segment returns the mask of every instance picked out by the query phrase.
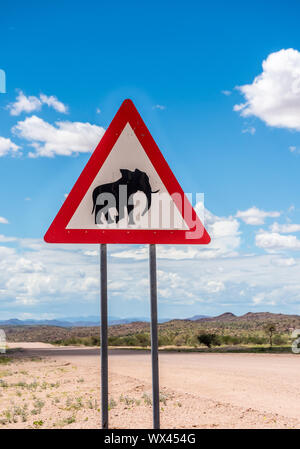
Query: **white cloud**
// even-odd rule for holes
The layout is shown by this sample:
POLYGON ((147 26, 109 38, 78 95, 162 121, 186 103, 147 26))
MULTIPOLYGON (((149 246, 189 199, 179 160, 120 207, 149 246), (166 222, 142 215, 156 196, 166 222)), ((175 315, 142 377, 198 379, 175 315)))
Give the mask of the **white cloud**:
POLYGON ((207 282, 204 288, 207 292, 212 293, 218 293, 224 290, 225 288, 225 287, 224 283, 220 281, 211 280, 207 282))
POLYGON ((20 147, 18 146, 9 139, 10 138, 5 138, 0 136, 0 157, 4 156, 9 153, 16 154, 17 154, 18 151, 20 147))
POLYGON ((16 262, 16 264, 8 269, 10 272, 19 273, 39 273, 44 272, 46 271, 46 267, 43 263, 39 262, 34 262, 28 258, 24 257, 20 257, 16 262))
MULTIPOLYGON (((15 308, 20 313, 23 307, 30 309, 37 305, 41 308, 43 304, 48 304, 49 311, 54 302, 72 301, 72 303, 95 300, 99 293, 99 277, 94 260, 88 261, 82 251, 90 246, 80 246, 54 245, 48 246, 40 240, 32 240, 28 239, 20 240, 15 239, 17 250, 11 248, 0 246, 0 291, 1 311, 7 301, 10 313, 14 313, 15 308), (20 252, 18 249, 18 245, 22 246, 20 252)), ((6 238, 0 240, 6 242, 13 238, 6 238)))
POLYGON ((292 258, 282 258, 274 259, 273 263, 278 266, 287 267, 296 265, 296 261, 295 259, 291 257, 292 258))
POLYGON ((89 256, 98 256, 99 254, 99 252, 95 250, 90 251, 90 250, 87 251, 86 252, 85 250, 84 255, 89 256))
POLYGON ((153 109, 165 110, 166 108, 166 106, 158 104, 157 104, 153 106, 153 109))
MULTIPOLYGON (((299 310, 297 305, 299 305, 300 299, 299 293, 300 289, 300 285, 295 278, 291 282, 291 277, 286 284, 282 285, 274 285, 270 288, 262 292, 260 292, 253 297, 253 303, 256 305, 263 305, 261 304, 272 306, 276 305, 280 305, 285 311, 285 307, 294 303, 296 306, 296 314, 299 310)), ((287 269, 291 272, 293 269, 289 268, 287 269)), ((283 271, 283 269, 280 270, 283 271)))
MULTIPOLYGON (((237 250, 240 245, 240 240, 239 221, 232 217, 219 217, 214 215, 205 208, 204 218, 205 218, 204 224, 211 238, 211 244, 200 247, 197 245, 178 245, 168 246, 159 245, 157 251, 157 257, 161 259, 179 260, 190 259, 212 259, 221 257, 233 257, 237 255, 237 250)), ((145 260, 148 256, 147 248, 142 246, 124 250, 118 248, 112 253, 112 257, 124 259, 145 260)), ((200 217, 202 215, 203 207, 203 203, 199 203, 194 207, 200 217)))
MULTIPOLYGON (((170 250, 168 254, 164 252, 158 258, 158 298, 161 305, 183 306, 183 316, 190 316, 187 306, 194 305, 193 311, 200 310, 205 314, 219 313, 225 308, 234 311, 257 306, 257 310, 264 305, 276 306, 282 310, 297 311, 300 303, 299 275, 300 261, 297 257, 285 257, 272 254, 226 257, 220 248, 225 248, 218 242, 220 257, 216 257, 216 248, 213 257, 202 259, 201 252, 206 251, 205 247, 180 246, 174 247, 158 245, 157 249, 170 250), (181 251, 180 257, 176 259, 171 257, 174 250, 181 251), (183 264, 181 257, 186 259, 183 264), (188 252, 195 249, 195 253, 188 252)), ((99 296, 99 268, 94 259, 98 250, 97 245, 47 245, 40 239, 23 239, 15 242, 13 249, 0 245, 0 290, 1 316, 9 318, 26 313, 46 311, 57 316, 58 310, 64 311, 71 306, 78 314, 78 308, 86 312, 88 303, 97 311, 99 296)), ((129 301, 137 301, 147 307, 149 294, 148 259, 148 245, 141 246, 145 255, 143 260, 134 259, 130 261, 111 257, 114 252, 119 252, 123 245, 109 246, 110 269, 109 274, 109 292, 113 299, 115 315, 121 308, 129 310, 128 314, 134 315, 136 309, 129 305, 129 301)), ((228 225, 223 229, 216 229, 216 239, 223 239, 236 234, 228 225)), ((128 244, 126 251, 134 251, 137 246, 128 244)), ((219 217, 218 223, 232 220, 219 217)))
POLYGON ((287 128, 296 130, 300 130, 300 52, 292 48, 281 50, 270 54, 262 63, 263 72, 255 78, 252 84, 240 86, 238 88, 245 98, 245 103, 234 105, 234 110, 239 112, 243 117, 256 116, 270 126, 287 128))
MULTIPOLYGON (((204 224, 211 238, 211 244, 200 247, 198 245, 192 246, 159 246, 157 254, 159 258, 164 259, 182 260, 185 259, 211 259, 233 257, 237 256, 237 251, 240 245, 240 238, 239 221, 231 217, 219 217, 213 214, 205 208, 204 217, 205 219, 204 224)), ((203 207, 203 203, 198 203, 195 207, 195 209, 200 216, 199 210, 201 211, 203 207)))
POLYGON ((116 252, 112 252, 111 256, 116 258, 125 259, 143 260, 147 259, 148 255, 147 248, 143 246, 142 247, 134 248, 123 250, 118 249, 116 252))
POLYGON ((21 91, 20 91, 16 98, 16 102, 10 103, 7 107, 9 110, 11 115, 15 116, 19 115, 23 112, 30 113, 34 111, 40 110, 42 106, 42 103, 39 98, 38 98, 34 96, 27 96, 21 91))
POLYGON ((162 270, 157 270, 157 273, 159 282, 164 282, 169 286, 172 288, 177 288, 181 286, 182 284, 182 280, 181 276, 177 273, 171 272, 166 272, 162 270))
POLYGON ((227 90, 222 90, 221 93, 226 96, 230 96, 232 93, 231 91, 227 90))
POLYGON ((269 250, 282 250, 286 249, 291 250, 300 250, 300 242, 296 236, 290 235, 282 235, 278 233, 274 232, 270 232, 260 231, 256 236, 255 241, 257 246, 264 249, 269 250))
POLYGON ((266 292, 262 292, 257 294, 253 297, 253 304, 257 305, 262 304, 271 305, 275 305, 276 303, 277 302, 273 300, 268 298, 268 296, 269 294, 264 293, 266 292))
POLYGON ((288 233, 299 232, 300 230, 300 224, 294 224, 290 223, 286 224, 279 224, 276 222, 270 226, 271 231, 277 233, 288 233))
POLYGON ((4 217, 0 217, 0 223, 3 224, 7 224, 10 222, 4 217))
POLYGON ((242 130, 242 132, 243 134, 248 133, 252 135, 254 135, 256 131, 256 128, 254 127, 249 127, 242 130))
POLYGON ((242 110, 245 106, 242 102, 241 104, 238 104, 234 105, 234 111, 238 112, 238 111, 242 110))
POLYGON ((19 91, 15 102, 10 103, 7 107, 9 110, 11 115, 16 116, 20 115, 22 112, 29 113, 40 110, 43 104, 47 104, 50 107, 61 113, 68 113, 68 108, 54 96, 48 96, 42 93, 39 98, 35 96, 27 96, 21 91, 19 91))
MULTIPOLYGON (((3 246, 0 246, 0 256, 2 260, 1 261, 2 263, 8 259, 5 259, 15 255, 15 253, 14 249, 3 246)), ((0 242, 4 242, 5 243, 11 240, 8 239, 10 238, 2 238, 5 236, 0 236, 1 237, 0 242)))
POLYGON ((9 242, 16 241, 16 238, 14 237, 8 237, 4 235, 0 234, 0 242, 2 243, 6 242, 4 243, 9 242))
POLYGON ((300 149, 295 146, 289 146, 289 151, 294 154, 300 154, 300 149))
POLYGON ((41 100, 43 104, 47 104, 50 108, 51 107, 57 111, 64 114, 68 112, 68 107, 57 99, 57 97, 53 96, 46 96, 45 94, 41 94, 40 96, 40 100, 41 100))
POLYGON ((88 123, 64 121, 55 122, 55 126, 34 115, 27 118, 23 121, 19 121, 12 129, 13 133, 31 143, 29 143, 36 151, 28 153, 30 157, 37 157, 39 156, 52 157, 56 155, 63 155, 68 156, 73 154, 92 152, 103 135, 105 131, 102 127, 88 123))
POLYGON ((267 212, 259 209, 257 207, 253 206, 253 207, 248 209, 244 211, 238 211, 236 215, 236 217, 241 219, 242 220, 247 224, 252 225, 259 225, 264 224, 266 218, 270 217, 271 218, 275 218, 280 216, 280 212, 276 211, 271 211, 267 212))

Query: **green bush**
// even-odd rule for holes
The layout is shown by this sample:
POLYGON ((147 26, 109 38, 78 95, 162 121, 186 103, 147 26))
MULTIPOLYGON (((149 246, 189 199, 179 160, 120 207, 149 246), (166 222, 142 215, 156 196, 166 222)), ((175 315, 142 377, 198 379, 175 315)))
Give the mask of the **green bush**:
POLYGON ((100 337, 98 336, 92 336, 88 337, 72 337, 64 339, 56 340, 52 343, 57 345, 68 346, 84 345, 87 346, 100 346, 100 337))
POLYGON ((211 348, 211 346, 219 346, 221 343, 219 338, 216 334, 202 333, 197 336, 198 340, 200 344, 203 344, 209 348, 211 348))
POLYGON ((139 333, 135 335, 138 342, 138 346, 147 347, 145 346, 150 346, 151 342, 150 339, 150 335, 146 333, 139 333))
POLYGON ((138 333, 133 335, 117 336, 110 336, 108 339, 108 344, 111 346, 140 346, 145 347, 150 345, 150 335, 147 333, 138 333))

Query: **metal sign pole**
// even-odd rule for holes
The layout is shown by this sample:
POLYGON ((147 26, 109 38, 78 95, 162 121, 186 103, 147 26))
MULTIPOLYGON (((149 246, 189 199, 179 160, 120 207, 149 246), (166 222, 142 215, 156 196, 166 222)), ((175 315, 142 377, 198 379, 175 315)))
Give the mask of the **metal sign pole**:
POLYGON ((107 329, 108 325, 107 314, 107 244, 100 244, 100 268, 101 290, 101 400, 102 422, 102 428, 107 430, 108 426, 108 344, 107 329))
POLYGON ((159 377, 158 354, 158 341, 157 318, 157 289, 156 266, 156 244, 149 244, 150 272, 150 291, 151 313, 151 344, 152 366, 152 386, 153 408, 153 429, 160 429, 160 421, 159 398, 159 377))

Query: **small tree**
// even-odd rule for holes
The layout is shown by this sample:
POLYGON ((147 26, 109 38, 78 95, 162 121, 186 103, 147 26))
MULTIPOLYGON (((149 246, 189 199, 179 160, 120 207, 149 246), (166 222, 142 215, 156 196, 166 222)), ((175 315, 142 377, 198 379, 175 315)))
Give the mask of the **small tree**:
POLYGON ((266 333, 268 334, 269 338, 270 347, 272 347, 273 341, 273 335, 276 330, 276 326, 275 323, 271 323, 273 322, 266 324, 264 328, 266 333))
POLYGON ((200 344, 204 344, 205 345, 209 348, 214 345, 217 346, 221 345, 217 335, 215 334, 210 334, 202 333, 197 336, 197 338, 200 344))

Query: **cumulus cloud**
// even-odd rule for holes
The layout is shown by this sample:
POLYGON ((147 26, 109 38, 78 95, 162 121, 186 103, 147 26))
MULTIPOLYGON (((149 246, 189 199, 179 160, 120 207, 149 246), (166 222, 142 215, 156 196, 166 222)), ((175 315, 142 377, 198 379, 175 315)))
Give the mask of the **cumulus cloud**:
POLYGON ((237 218, 239 218, 247 224, 252 225, 259 225, 264 224, 266 218, 270 217, 271 218, 275 218, 280 216, 280 212, 276 211, 271 211, 267 212, 260 209, 254 206, 244 211, 238 211, 236 215, 237 218))
POLYGON ((262 64, 262 73, 257 76, 252 83, 237 87, 244 96, 246 101, 245 102, 234 106, 234 110, 240 113, 243 117, 254 116, 259 118, 269 126, 300 130, 300 52, 292 48, 285 49, 269 54, 262 64))
MULTIPOLYGON (((194 305, 193 312, 197 310, 207 314, 218 313, 225 308, 229 310, 243 309, 253 302, 253 298, 258 298, 254 306, 279 304, 286 309, 300 303, 299 272, 300 262, 297 258, 280 256, 274 254, 228 257, 218 257, 202 259, 196 254, 184 261, 165 257, 158 257, 158 300, 161 305, 166 304, 182 306, 183 316, 189 316, 188 305, 194 305)), ((99 294, 99 268, 94 259, 98 250, 97 245, 47 245, 40 239, 23 239, 15 241, 14 248, 4 246, 5 242, 0 245, 0 290, 1 316, 9 318, 26 313, 39 313, 46 311, 57 316, 58 310, 65 314, 68 307, 80 314, 92 310, 98 310, 99 294)), ((147 260, 125 260, 111 257, 114 252, 119 251, 122 245, 111 245, 109 249, 109 290, 115 309, 111 311, 117 315, 121 304, 132 316, 135 305, 130 307, 128 301, 137 301, 148 310, 149 288, 148 265, 148 248, 144 244, 142 248, 147 260)), ((224 237, 231 233, 228 228, 220 233, 224 237)), ((134 251, 136 245, 128 245, 127 251, 134 251)), ((187 247, 181 246, 183 252, 187 247)), ((169 246, 162 246, 164 250, 169 246)))
POLYGON ((8 224, 9 222, 5 217, 1 217, 0 215, 0 223, 3 224, 8 224))
POLYGON ((16 241, 16 238, 14 237, 8 237, 2 234, 0 234, 0 242, 3 243, 16 241))
POLYGON ((275 305, 276 303, 277 302, 273 300, 275 299, 271 299, 267 296, 270 294, 265 292, 261 292, 253 296, 253 304, 258 305, 264 303, 262 304, 271 305, 275 305))
POLYGON ((68 107, 61 102, 54 96, 48 96, 42 93, 41 93, 39 98, 35 96, 27 96, 21 91, 19 91, 15 102, 8 104, 7 108, 12 116, 17 116, 24 112, 27 113, 31 113, 35 111, 39 111, 44 103, 45 104, 52 108, 61 113, 68 113, 68 107))
POLYGON ((210 293, 218 293, 224 290, 225 288, 225 286, 223 282, 221 281, 209 280, 204 287, 205 290, 210 293))
MULTIPOLYGON (((237 251, 240 245, 240 232, 239 228, 240 224, 236 219, 230 216, 228 217, 220 217, 213 214, 205 208, 205 225, 212 239, 211 243, 207 249, 207 256, 216 257, 232 257, 237 255, 237 251)), ((196 205, 195 209, 198 210, 198 205, 196 205)))
POLYGON ((46 266, 42 263, 40 261, 34 262, 28 258, 24 257, 20 257, 16 262, 16 264, 8 268, 8 271, 15 273, 38 273, 45 272, 46 270, 46 266))
POLYGON ((57 111, 65 114, 68 112, 68 107, 63 103, 58 100, 57 97, 53 96, 46 96, 45 94, 41 94, 40 97, 41 102, 48 105, 48 107, 51 107, 57 111))
POLYGON ((34 115, 27 118, 23 121, 19 121, 12 129, 12 132, 20 138, 26 139, 36 151, 28 153, 30 157, 36 157, 40 156, 49 157, 53 157, 56 155, 61 155, 68 156, 74 154, 92 152, 102 137, 105 131, 102 127, 88 123, 64 121, 58 121, 53 125, 34 115))
POLYGON ((15 155, 17 154, 20 147, 11 141, 11 139, 2 137, 0 135, 0 157, 7 155, 9 153, 15 155))
MULTIPOLYGON (((0 246, 0 292, 1 310, 3 310, 7 301, 9 313, 14 313, 14 308, 20 313, 27 309, 31 309, 37 306, 39 308, 48 303, 49 310, 55 302, 71 301, 73 305, 82 301, 84 303, 95 300, 99 293, 99 277, 97 271, 97 266, 93 261, 89 262, 83 254, 82 248, 78 248, 73 245, 66 248, 62 245, 56 245, 49 247, 40 240, 15 239, 16 249, 0 246)), ((14 238, 0 238, 0 242, 7 242, 14 238)))
MULTIPOLYGON (((277 305, 281 305, 281 307, 286 307, 287 304, 295 304, 296 308, 294 310, 298 311, 297 305, 299 304, 299 293, 300 287, 299 283, 294 280, 293 282, 289 282, 282 286, 277 285, 267 290, 260 292, 253 297, 253 303, 256 305, 263 305, 261 304, 272 306, 277 305), (287 300, 284 298, 288 298, 287 300)), ((291 271, 291 267, 287 269, 291 271)))
MULTIPOLYGON (((161 259, 177 260, 192 259, 213 259, 221 257, 233 257, 237 255, 237 251, 240 245, 240 233, 238 220, 232 217, 219 217, 213 214, 205 208, 204 216, 205 220, 204 224, 211 237, 211 243, 200 248, 198 245, 190 245, 159 246, 157 250, 157 256, 161 259)), ((147 259, 148 255, 147 248, 142 246, 123 250, 118 248, 115 252, 112 253, 112 257, 124 259, 129 259, 142 260, 147 259)), ((199 203, 194 207, 199 216, 203 216, 203 203, 199 203)))
POLYGON ((290 223, 284 224, 279 224, 276 222, 270 226, 271 231, 277 233, 288 233, 299 232, 300 230, 300 224, 294 224, 290 223))
POLYGON ((257 246, 264 249, 269 250, 286 250, 284 249, 292 250, 300 250, 300 240, 298 240, 296 236, 290 235, 282 235, 278 233, 274 232, 270 232, 260 231, 256 236, 255 241, 257 246))
POLYGON ((21 91, 20 91, 17 96, 15 102, 9 104, 7 107, 9 110, 11 115, 16 116, 21 114, 22 112, 29 113, 40 110, 42 106, 42 103, 40 99, 34 96, 27 96, 21 91))
POLYGON ((274 259, 273 263, 278 266, 287 267, 293 266, 296 265, 296 261, 295 259, 291 257, 292 258, 282 258, 274 259))

